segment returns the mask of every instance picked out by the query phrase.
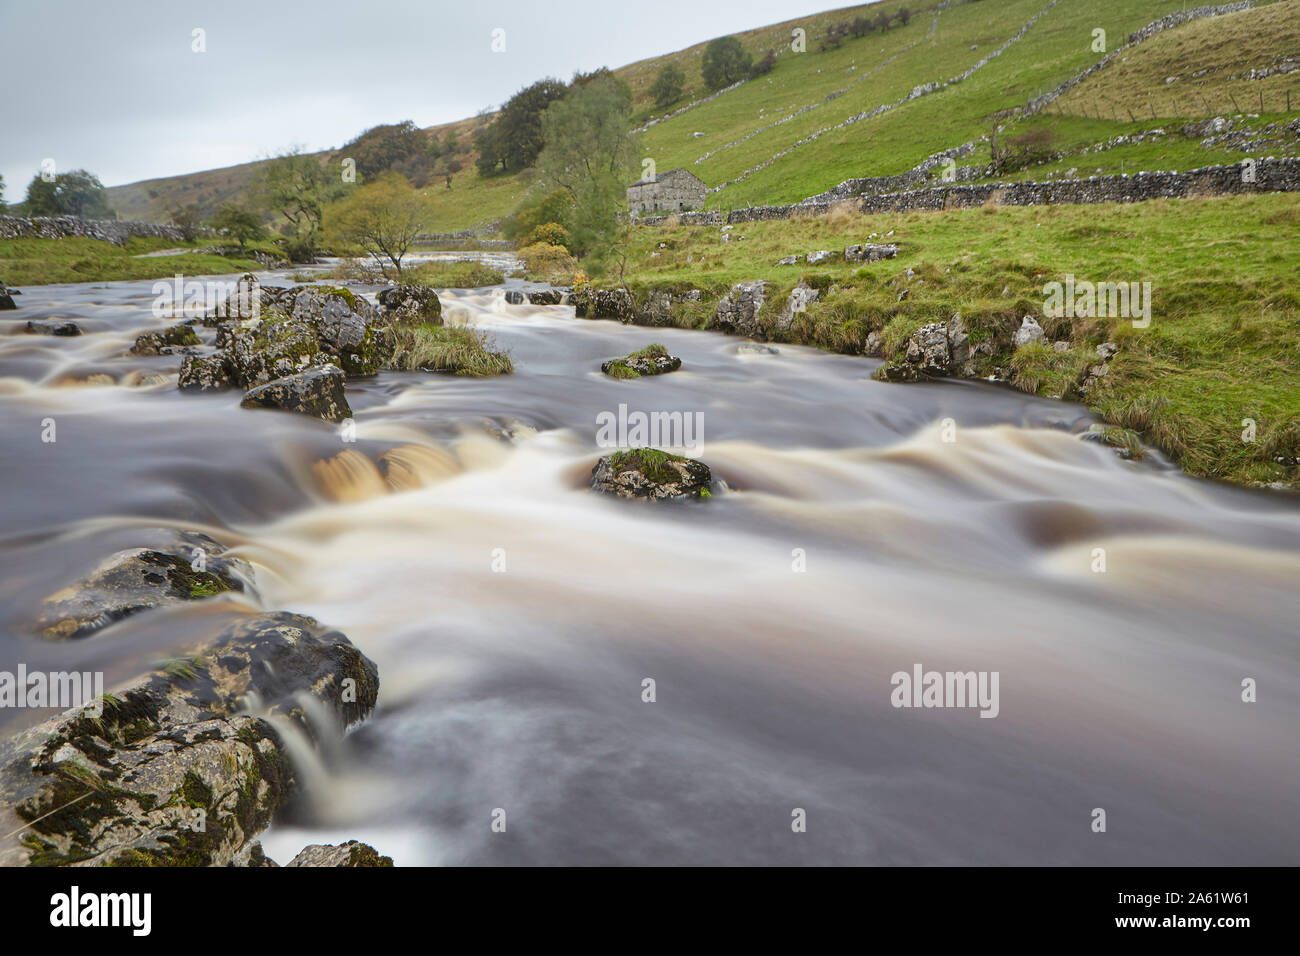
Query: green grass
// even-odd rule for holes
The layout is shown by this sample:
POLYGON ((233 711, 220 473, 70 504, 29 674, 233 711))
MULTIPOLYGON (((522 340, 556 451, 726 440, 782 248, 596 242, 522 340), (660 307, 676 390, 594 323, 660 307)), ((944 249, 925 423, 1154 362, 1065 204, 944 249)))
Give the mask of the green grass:
POLYGON ((179 274, 191 276, 247 272, 263 268, 255 261, 243 258, 229 258, 196 251, 207 246, 209 242, 179 243, 163 239, 130 239, 123 248, 101 240, 80 238, 41 239, 24 238, 0 240, 0 278, 12 286, 99 281, 164 278, 179 274), (172 256, 137 258, 138 254, 167 248, 196 248, 195 252, 172 256))
POLYGON ((416 326, 399 326, 392 329, 396 339, 396 349, 387 367, 394 370, 443 372, 474 377, 485 377, 513 373, 513 365, 508 354, 492 350, 490 341, 482 332, 469 328, 425 324, 416 326))
POLYGON ((421 285, 433 288, 475 288, 502 284, 505 280, 503 273, 480 262, 466 261, 431 261, 406 269, 403 274, 403 281, 410 284, 421 285))
MULTIPOLYGON (((1137 204, 986 208, 864 216, 849 213, 738 225, 725 245, 716 227, 649 226, 635 231, 628 283, 638 293, 699 288, 716 297, 736 282, 764 278, 773 283, 759 319, 770 326, 791 288, 802 278, 824 290, 784 335, 770 337, 860 354, 870 332, 880 332, 889 355, 919 326, 960 313, 975 340, 1018 325, 1022 315, 1037 316, 1052 341, 1070 341, 1070 350, 1059 354, 1044 345, 993 359, 1014 370, 1018 387, 1048 396, 1070 396, 1082 370, 1098 362, 1093 348, 1105 340, 1122 348, 1087 403, 1117 427, 1131 429, 1179 460, 1191 474, 1242 481, 1296 481, 1296 467, 1272 460, 1300 455, 1300 297, 1293 280, 1300 272, 1300 194, 1265 194, 1197 200, 1161 200, 1137 204), (1128 319, 1049 319, 1043 315, 1045 281, 1061 281, 1066 273, 1094 281, 1150 281, 1153 301, 1151 327, 1136 329, 1128 319), (898 258, 863 265, 836 259, 816 267, 773 265, 785 255, 860 243, 873 234, 900 247, 898 258), (1257 442, 1242 442, 1243 419, 1257 421, 1257 442)), ((707 324, 711 302, 706 311, 679 324, 707 324)))
POLYGON ((638 448, 627 451, 616 452, 610 455, 610 465, 616 473, 631 471, 637 471, 649 480, 661 484, 665 484, 677 481, 680 477, 679 473, 668 465, 669 462, 680 462, 690 460, 685 457, 671 454, 657 449, 645 448, 638 448))

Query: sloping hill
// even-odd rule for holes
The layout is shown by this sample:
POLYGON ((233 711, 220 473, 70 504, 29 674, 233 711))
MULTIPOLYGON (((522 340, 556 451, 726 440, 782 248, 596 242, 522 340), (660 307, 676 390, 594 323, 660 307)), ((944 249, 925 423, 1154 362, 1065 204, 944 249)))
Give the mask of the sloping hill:
MULTIPOLYGON (((937 0, 908 3, 892 0, 762 27, 737 35, 756 59, 769 49, 778 55, 774 71, 716 95, 708 95, 699 76, 705 41, 688 49, 624 66, 614 71, 632 86, 644 124, 644 148, 661 170, 684 165, 711 187, 708 206, 717 209, 797 201, 852 178, 897 174, 946 149, 969 144, 963 164, 984 165, 990 158, 987 137, 998 116, 1007 137, 1037 127, 1050 127, 1060 159, 1030 171, 1035 175, 1187 168, 1240 159, 1250 137, 1202 143, 1203 137, 1151 135, 1152 120, 1189 122, 1219 113, 1257 111, 1262 92, 1267 113, 1258 123, 1296 118, 1286 111, 1286 93, 1300 112, 1300 70, 1295 70, 1300 0, 1258 4, 1254 9, 1176 26, 1131 48, 1034 116, 1013 115, 1036 97, 1060 87, 1105 57, 1095 46, 1095 30, 1105 30, 1107 51, 1114 51, 1135 31, 1185 7, 1181 0, 937 0), (911 20, 824 48, 820 41, 831 25, 907 7, 911 20), (683 102, 656 118, 647 91, 663 64, 674 62, 688 75, 683 102), (793 52, 789 38, 796 27, 807 32, 806 52, 793 52)), ((209 208, 241 194, 257 175, 258 163, 111 188, 110 200, 123 217, 165 221, 169 209, 194 200, 209 208)), ((430 186, 441 232, 478 228, 511 212, 527 189, 526 175, 480 178, 471 163, 446 187, 430 186)), ((1274 155, 1296 155, 1295 137, 1280 134, 1267 141, 1274 155)), ((470 134, 481 118, 433 128, 470 134)))

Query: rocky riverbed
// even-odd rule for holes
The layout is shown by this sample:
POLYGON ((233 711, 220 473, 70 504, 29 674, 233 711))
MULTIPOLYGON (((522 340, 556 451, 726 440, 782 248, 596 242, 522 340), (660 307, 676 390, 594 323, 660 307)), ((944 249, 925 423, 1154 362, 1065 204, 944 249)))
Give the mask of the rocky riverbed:
MULTIPOLYGON (((487 332, 512 359, 515 374, 487 379, 385 369, 382 341, 407 309, 429 322, 432 305, 370 287, 299 289, 285 273, 258 274, 276 302, 258 325, 224 316, 187 325, 200 344, 167 341, 176 318, 153 318, 148 281, 25 288, 0 324, 0 400, 6 488, 0 509, 0 671, 102 673, 101 712, 1 708, 4 862, 343 865, 473 863, 921 863, 1248 864, 1294 862, 1300 846, 1271 822, 1293 794, 1292 742, 1300 673, 1293 637, 1300 558, 1300 517, 1287 499, 1189 480, 1157 453, 1129 461, 1089 437, 1096 422, 1082 407, 931 372, 908 388, 875 380, 882 361, 675 328, 582 320, 541 287, 438 292, 438 320, 487 332), (923 667, 1000 673, 999 714, 894 707, 890 675, 923 667), (246 405, 250 392, 299 375, 330 377, 350 413, 246 405), (664 457, 629 463, 629 448, 607 444, 599 423, 634 419, 662 414, 664 457), (681 365, 667 374, 607 375, 601 365, 656 344, 681 365), (202 359, 221 369, 224 388, 182 388, 202 359), (1097 805, 1127 837, 1114 841, 1088 827, 1097 805), (82 335, 31 335, 26 323, 75 323, 82 335), (670 427, 698 414, 703 427, 676 445, 670 427), (1244 679, 1260 683, 1257 703, 1242 701, 1244 679), (793 809, 806 811, 807 832, 791 833, 793 809)), ((917 342, 917 368, 967 360, 948 321, 917 342)))

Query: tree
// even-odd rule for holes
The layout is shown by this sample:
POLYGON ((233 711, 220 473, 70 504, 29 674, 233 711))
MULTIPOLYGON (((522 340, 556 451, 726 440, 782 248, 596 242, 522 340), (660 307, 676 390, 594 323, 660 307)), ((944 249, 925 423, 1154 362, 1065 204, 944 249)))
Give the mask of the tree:
POLYGON ((340 149, 336 155, 336 159, 351 158, 355 161, 357 172, 367 180, 417 158, 422 158, 427 155, 425 134, 409 119, 399 123, 375 126, 360 134, 340 149))
POLYGON ((898 10, 897 16, 902 25, 906 26, 910 22, 911 16, 910 10, 905 5, 898 10))
MULTIPOLYGON (((480 130, 475 139, 475 145, 480 154, 478 165, 481 174, 485 175, 522 169, 533 165, 543 146, 542 113, 554 102, 564 97, 570 88, 555 78, 545 78, 517 92, 504 106, 489 125, 480 130)), ((580 74, 575 77, 575 83, 580 82, 580 74)))
POLYGON ((544 115, 544 147, 537 160, 538 180, 542 193, 563 190, 572 202, 564 223, 571 231, 574 250, 587 251, 614 240, 624 205, 626 184, 636 176, 637 139, 631 132, 632 96, 625 85, 604 77, 573 90, 566 98, 553 104, 544 115))
POLYGON ((664 65, 660 70, 656 79, 649 89, 649 94, 658 108, 663 109, 671 105, 681 98, 683 86, 686 79, 684 71, 675 64, 670 62, 664 65))
POLYGON ((386 276, 393 274, 400 283, 402 275, 403 258, 418 235, 427 229, 430 212, 426 201, 401 174, 387 172, 326 210, 326 234, 343 242, 359 245, 375 259, 386 276))
POLYGON ((745 78, 750 68, 752 59, 735 37, 728 36, 713 40, 706 47, 702 60, 702 73, 705 84, 712 90, 718 90, 745 78))
POLYGON ((891 18, 885 11, 881 10, 874 15, 873 23, 876 28, 882 32, 884 32, 888 29, 891 18))
POLYGON ((328 202, 342 194, 344 190, 341 174, 328 170, 318 157, 302 153, 300 147, 294 146, 272 159, 267 165, 256 193, 262 208, 284 217, 288 222, 293 235, 306 250, 314 249, 322 222, 323 208, 328 202))
POLYGON ((221 206, 209 224, 219 233, 226 234, 238 241, 241 251, 245 248, 246 242, 259 240, 266 236, 266 231, 258 215, 233 203, 226 203, 221 206))
POLYGON ((171 221, 181 232, 183 239, 188 242, 194 241, 199 234, 202 218, 199 206, 193 203, 176 209, 171 212, 171 221))
POLYGON ((24 213, 29 216, 75 216, 88 219, 116 219, 116 214, 108 205, 105 188, 97 177, 83 169, 57 175, 53 181, 47 181, 37 174, 28 186, 24 213))
POLYGON ((6 207, 4 200, 4 179, 2 175, 0 175, 0 211, 4 211, 6 207))

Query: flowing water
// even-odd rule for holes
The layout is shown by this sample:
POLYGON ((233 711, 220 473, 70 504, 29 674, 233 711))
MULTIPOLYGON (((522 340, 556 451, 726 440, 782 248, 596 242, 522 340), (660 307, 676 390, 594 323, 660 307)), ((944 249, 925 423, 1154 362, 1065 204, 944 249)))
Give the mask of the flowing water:
POLYGON ((1155 456, 1134 464, 1076 435, 1093 421, 1084 409, 969 381, 902 386, 870 381, 876 361, 781 345, 778 354, 740 354, 734 337, 577 320, 569 307, 505 306, 499 291, 443 294, 448 320, 483 327, 515 360, 514 376, 482 380, 392 372, 349 386, 357 441, 312 418, 239 407, 240 394, 189 395, 175 389, 176 358, 126 355, 135 334, 167 323, 150 317, 151 282, 29 287, 0 327, 0 628, 0 667, 104 669, 110 682, 253 607, 251 599, 215 599, 132 617, 86 640, 58 645, 35 638, 30 621, 40 599, 167 526, 206 530, 256 565, 261 608, 302 611, 346 632, 381 668, 380 706, 369 720, 301 770, 309 785, 263 842, 282 861, 307 843, 365 839, 404 864, 509 863, 1228 864, 1300 862, 1296 733, 1300 726, 1300 516, 1295 499, 1193 481, 1155 456), (596 417, 619 408, 702 413, 705 460, 729 489, 702 503, 653 507, 596 496, 585 488, 597 455, 596 417), (891 674, 924 670, 998 672, 999 710, 894 708, 891 674), (653 341, 684 359, 680 373, 629 382, 603 377, 598 363, 653 341), (23 319, 72 317, 89 333, 77 339, 22 335, 23 319), (1258 681, 1258 703, 1241 701, 1244 678, 1258 681), (1106 833, 1092 832, 1094 808, 1107 811, 1106 833), (41 441, 45 419, 55 420, 56 442, 41 441), (796 808, 806 813, 806 833, 791 828, 796 808))

